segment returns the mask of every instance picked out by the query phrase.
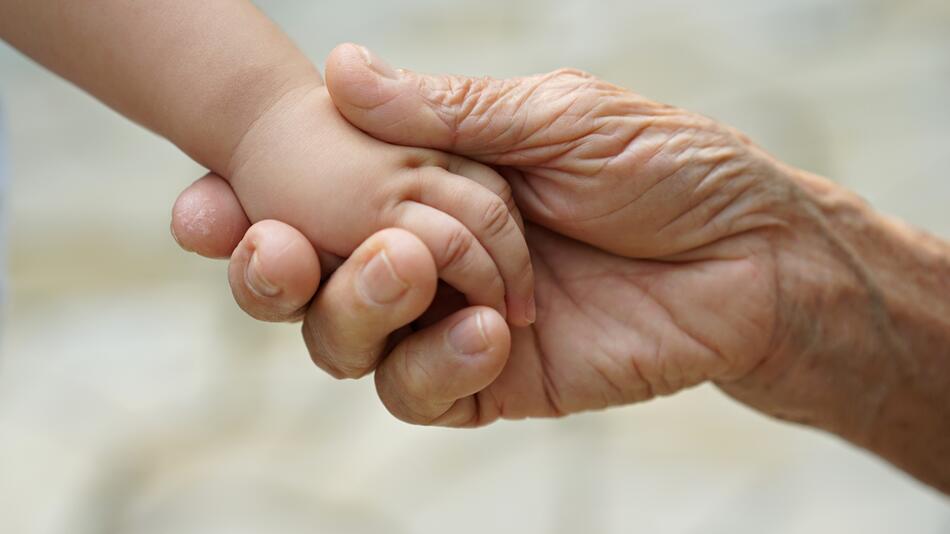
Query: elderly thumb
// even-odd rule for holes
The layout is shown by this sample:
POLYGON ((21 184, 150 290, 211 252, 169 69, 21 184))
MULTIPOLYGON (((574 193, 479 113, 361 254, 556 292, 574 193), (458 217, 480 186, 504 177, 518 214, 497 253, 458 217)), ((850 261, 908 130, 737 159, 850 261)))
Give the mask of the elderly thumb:
POLYGON ((332 51, 326 63, 326 79, 329 92, 339 111, 353 124, 376 138, 396 144, 439 149, 481 159, 487 163, 493 163, 492 154, 503 153, 514 148, 515 139, 507 139, 503 132, 517 130, 510 127, 519 119, 517 102, 508 101, 506 86, 516 82, 481 78, 475 79, 456 76, 432 76, 394 69, 362 46, 344 43, 332 51))

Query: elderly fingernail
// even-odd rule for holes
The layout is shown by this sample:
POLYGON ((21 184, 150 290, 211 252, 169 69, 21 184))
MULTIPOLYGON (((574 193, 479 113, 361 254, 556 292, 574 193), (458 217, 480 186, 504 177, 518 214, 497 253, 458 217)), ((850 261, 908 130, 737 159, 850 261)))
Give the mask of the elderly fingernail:
POLYGON ((358 277, 357 286, 361 294, 369 300, 377 304, 387 304, 395 301, 408 290, 410 286, 398 276, 386 253, 383 249, 375 255, 371 260, 364 265, 358 277))
POLYGON ((399 78, 399 73, 388 64, 366 48, 362 46, 358 46, 359 49, 367 66, 376 73, 385 78, 394 80, 399 78))
POLYGON ((464 355, 472 355, 484 352, 489 348, 490 344, 484 330, 482 312, 478 312, 462 321, 450 329, 448 336, 449 342, 455 350, 464 355))
POLYGON ((263 276, 257 250, 252 255, 245 271, 245 281, 250 290, 261 297, 268 298, 277 296, 280 292, 280 288, 269 281, 263 276))

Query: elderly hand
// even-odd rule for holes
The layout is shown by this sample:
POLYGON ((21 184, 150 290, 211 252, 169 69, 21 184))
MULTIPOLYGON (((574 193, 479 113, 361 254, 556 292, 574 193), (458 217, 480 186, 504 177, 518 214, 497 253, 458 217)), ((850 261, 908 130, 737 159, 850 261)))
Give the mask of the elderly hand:
POLYGON ((514 331, 512 360, 499 382, 488 389, 504 417, 570 412, 640 400, 714 379, 727 386, 742 381, 770 356, 774 359, 788 341, 791 309, 781 293, 778 241, 798 216, 800 191, 787 170, 738 133, 707 118, 649 100, 578 71, 564 70, 541 76, 506 80, 421 75, 393 69, 361 47, 343 44, 330 55, 326 73, 328 89, 347 120, 376 137, 395 143, 441 148, 497 167, 511 185, 513 198, 526 219, 548 230, 530 229, 528 238, 537 271, 538 322, 532 331, 514 331), (520 406, 544 391, 547 405, 520 406), (526 376, 543 386, 526 396, 526 376))
MULTIPOLYGON (((357 47, 345 44, 330 55, 327 83, 338 107, 350 121, 373 135, 395 143, 443 148, 496 166, 509 181, 512 190, 497 192, 510 204, 514 200, 530 222, 526 233, 536 271, 537 323, 531 328, 511 330, 511 358, 475 395, 477 410, 466 412, 467 418, 449 417, 445 394, 433 395, 457 370, 436 371, 428 367, 446 359, 425 354, 446 352, 443 347, 410 339, 417 362, 392 379, 379 372, 383 402, 399 417, 416 423, 483 424, 500 417, 551 416, 643 400, 711 380, 729 384, 743 379, 778 348, 784 337, 778 318, 780 300, 775 252, 768 236, 788 222, 781 210, 794 189, 777 165, 734 132, 700 116, 657 104, 573 70, 507 82, 399 74, 357 47)), ((316 301, 332 312, 304 327, 310 341, 337 337, 334 331, 356 332, 379 347, 384 336, 416 317, 404 317, 383 333, 367 336, 367 320, 352 308, 354 298, 329 300, 321 294, 316 301), (340 325, 340 317, 352 317, 354 325, 340 325)), ((345 376, 359 376, 374 368, 382 355, 363 346, 311 341, 312 354, 321 367, 353 370, 345 376)), ((436 309, 443 313, 457 300, 443 290, 436 309)), ((440 340, 429 328, 420 338, 440 340)), ((237 283, 239 300, 250 301, 237 283)), ((288 310, 306 301, 297 299, 288 310)))
MULTIPOLYGON (((909 424, 903 418, 923 404, 940 407, 944 382, 924 383, 934 395, 911 395, 902 388, 916 349, 934 345, 946 320, 941 306, 920 306, 946 279, 919 267, 948 265, 945 245, 878 216, 853 195, 824 180, 779 163, 735 131, 706 118, 648 100, 573 70, 511 81, 423 75, 394 70, 358 46, 343 45, 329 57, 326 76, 333 101, 348 120, 371 135, 393 143, 446 150, 496 167, 508 180, 512 190, 496 192, 510 203, 512 197, 527 221, 526 235, 536 270, 537 321, 532 327, 511 329, 510 342, 503 322, 489 310, 463 310, 441 319, 461 306, 456 296, 442 291, 417 326, 433 325, 411 335, 401 330, 388 343, 380 341, 398 326, 370 335, 374 349, 335 343, 309 344, 316 361, 356 360, 362 373, 379 366, 375 379, 383 402, 397 417, 421 424, 480 425, 495 419, 555 415, 638 401, 710 380, 740 400, 772 415, 824 428, 871 449, 925 479, 945 484, 950 475, 930 473, 940 451, 921 444, 908 449, 907 428, 917 428, 915 443, 946 443, 948 437, 935 429, 933 417, 909 424), (467 359, 447 341, 452 324, 478 313, 483 351, 467 359), (895 289, 907 269, 915 269, 913 297, 895 289)), ((366 311, 347 297, 329 301, 318 294, 325 320, 343 331, 368 331, 358 317, 366 311)), ((234 196, 223 190, 201 201, 224 215, 239 211, 234 196)), ((284 255, 269 262, 272 273, 289 272, 294 258, 284 255)), ((187 238, 195 249, 234 238, 187 238)), ((310 295, 287 290, 282 298, 298 306, 310 295)), ((947 421, 947 406, 931 411, 939 421, 947 421)), ((414 318, 404 313, 397 323, 407 324, 414 318)), ((258 311, 278 303, 254 303, 258 311)), ((328 329, 309 339, 334 335, 328 329)))

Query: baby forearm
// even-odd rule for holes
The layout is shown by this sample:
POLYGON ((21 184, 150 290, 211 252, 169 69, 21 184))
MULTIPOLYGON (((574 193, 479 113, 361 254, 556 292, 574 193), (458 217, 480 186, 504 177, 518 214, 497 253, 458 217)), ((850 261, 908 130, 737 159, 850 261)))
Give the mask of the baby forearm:
POLYGON ((296 87, 321 83, 320 75, 293 43, 249 2, 242 0, 100 0, 78 2, 74 0, 0 0, 0 37, 51 70, 78 85, 124 115, 172 141, 202 165, 224 174, 231 154, 249 125, 280 97, 296 87))

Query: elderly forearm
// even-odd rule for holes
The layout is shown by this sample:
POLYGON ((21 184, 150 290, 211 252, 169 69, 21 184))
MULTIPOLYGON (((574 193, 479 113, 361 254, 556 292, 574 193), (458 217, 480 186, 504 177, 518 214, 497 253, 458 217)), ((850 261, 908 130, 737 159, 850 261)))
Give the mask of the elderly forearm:
POLYGON ((74 0, 0 0, 0 37, 40 63, 79 86, 123 114, 174 142, 199 163, 224 174, 231 153, 250 124, 282 95, 300 86, 322 83, 318 72, 288 38, 249 2, 241 0, 100 0, 78 2, 74 0))
POLYGON ((796 214, 774 240, 778 263, 782 266, 778 282, 781 296, 777 314, 784 326, 775 341, 774 353, 755 372, 754 387, 723 386, 728 393, 771 415, 828 430, 879 455, 918 478, 946 492, 950 492, 950 245, 874 211, 854 194, 819 177, 786 168, 799 193, 791 208, 796 214))
POLYGON ((950 248, 948 244, 898 221, 863 208, 861 223, 846 219, 839 224, 841 231, 867 269, 869 280, 877 292, 881 311, 877 332, 866 332, 867 337, 880 339, 879 343, 857 345, 872 354, 882 367, 865 377, 866 392, 878 392, 864 397, 869 426, 849 439, 880 455, 912 475, 950 494, 950 248))

